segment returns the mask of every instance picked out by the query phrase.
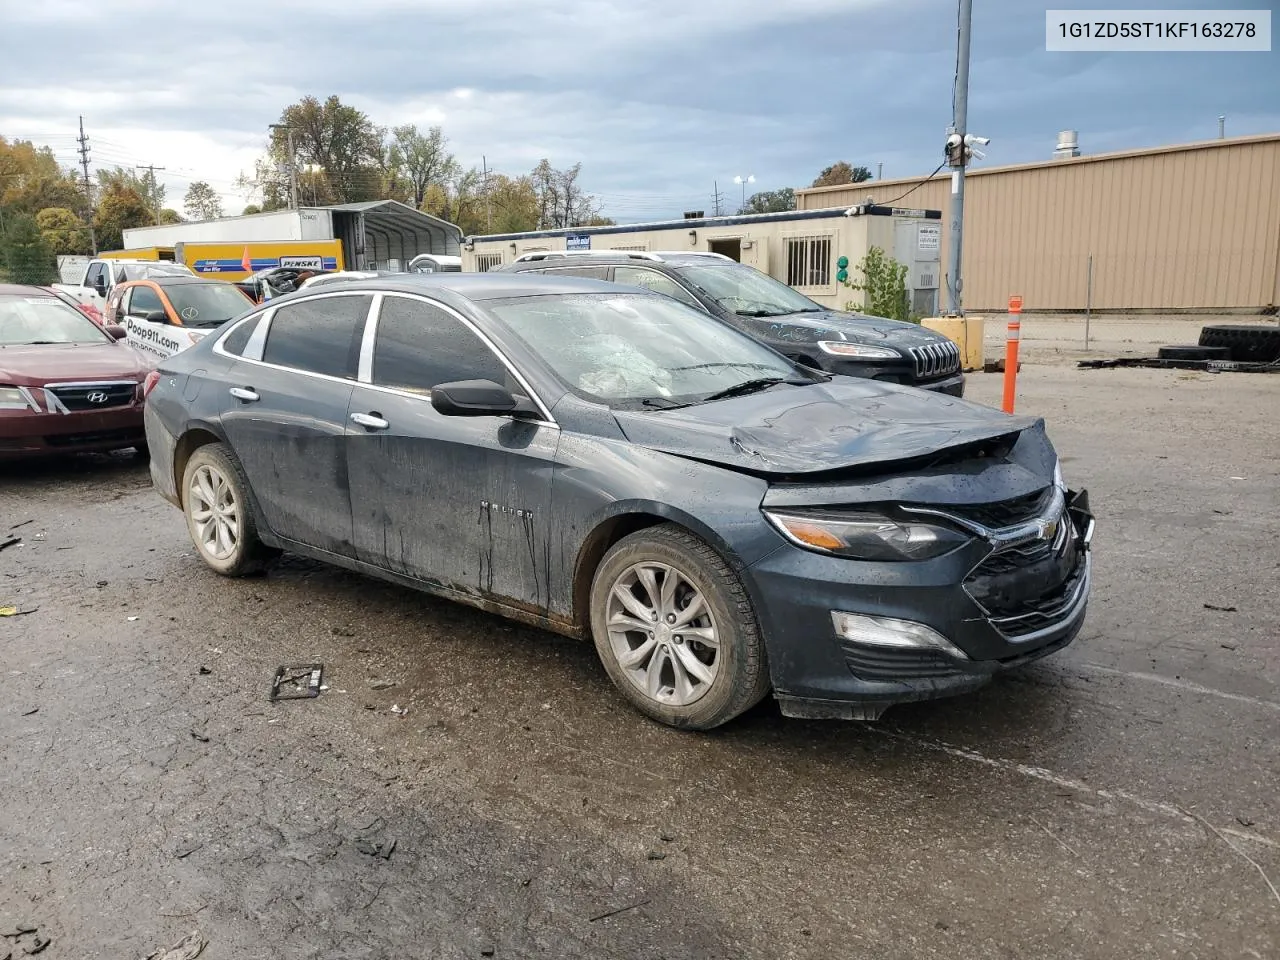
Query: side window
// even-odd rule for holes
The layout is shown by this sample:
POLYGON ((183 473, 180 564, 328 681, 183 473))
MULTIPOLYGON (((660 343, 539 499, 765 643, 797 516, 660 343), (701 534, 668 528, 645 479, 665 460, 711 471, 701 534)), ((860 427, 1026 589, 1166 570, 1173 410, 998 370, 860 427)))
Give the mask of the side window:
POLYGON ((244 350, 253 334, 262 320, 263 314, 260 313, 252 319, 237 326, 222 342, 221 346, 224 351, 233 355, 239 356, 243 354, 244 350))
POLYGON ((484 379, 510 386, 507 369, 500 359, 480 338, 458 319, 442 309, 421 301, 392 296, 384 299, 378 323, 372 363, 372 382, 377 385, 426 392, 438 384, 463 380, 484 379))
POLYGON ((114 319, 122 318, 127 312, 126 302, 131 291, 127 290, 121 292, 118 288, 109 295, 107 303, 108 308, 107 315, 114 319))
POLYGON ((299 370, 354 380, 358 369, 359 350, 365 322, 372 300, 371 294, 323 297, 288 304, 277 309, 268 331, 262 358, 265 362, 299 370))
POLYGON ((603 280, 608 280, 608 266, 601 266, 580 265, 571 267, 553 268, 540 272, 543 272, 557 276, 570 276, 603 280))
MULTIPOLYGON (((127 310, 128 314, 137 318, 143 318, 149 313, 157 311, 164 312, 164 307, 159 296, 153 288, 148 286, 140 286, 131 288, 127 310)), ((159 322, 169 323, 167 313, 165 319, 159 322)))
POLYGON ((678 300, 697 309, 702 310, 701 306, 693 296, 680 285, 665 275, 653 270, 632 266, 616 266, 614 270, 614 282, 643 287, 678 300))
POLYGON ((101 261, 90 265, 84 281, 84 285, 90 287, 95 286, 100 278, 105 279, 105 266, 101 261))

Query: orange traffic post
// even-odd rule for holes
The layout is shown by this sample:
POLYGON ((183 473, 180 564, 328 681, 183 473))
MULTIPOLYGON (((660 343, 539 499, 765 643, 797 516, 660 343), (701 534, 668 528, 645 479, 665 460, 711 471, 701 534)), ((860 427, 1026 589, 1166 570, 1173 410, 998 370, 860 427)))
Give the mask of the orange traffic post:
POLYGON ((1020 338, 1022 299, 1020 295, 1010 296, 1008 304, 1009 316, 1007 331, 1003 399, 1002 410, 1011 414, 1014 412, 1020 338))

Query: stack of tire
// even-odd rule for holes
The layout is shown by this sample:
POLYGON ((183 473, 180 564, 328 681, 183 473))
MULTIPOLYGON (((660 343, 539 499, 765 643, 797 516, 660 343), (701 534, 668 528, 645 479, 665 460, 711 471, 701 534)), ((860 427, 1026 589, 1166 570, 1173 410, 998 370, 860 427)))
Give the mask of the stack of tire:
POLYGON ((1203 326, 1198 345, 1177 345, 1161 347, 1158 352, 1158 357, 1163 360, 1196 362, 1211 361, 1233 361, 1238 363, 1267 364, 1280 362, 1280 326, 1236 325, 1223 324, 1203 326))

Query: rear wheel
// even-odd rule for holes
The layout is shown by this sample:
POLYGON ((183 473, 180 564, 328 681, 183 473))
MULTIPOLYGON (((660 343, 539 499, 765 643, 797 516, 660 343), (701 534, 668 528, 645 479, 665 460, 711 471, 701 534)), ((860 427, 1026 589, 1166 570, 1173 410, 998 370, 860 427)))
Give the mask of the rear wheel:
POLYGON ((751 602, 738 576, 708 544, 679 526, 665 525, 643 530, 620 541, 606 555, 595 575, 591 596, 591 627, 599 657, 619 691, 638 709, 655 720, 680 728, 707 730, 727 722, 761 700, 769 690, 769 677, 763 641, 751 602))
POLYGON ((270 554, 258 537, 248 498, 248 483, 239 464, 223 444, 215 443, 198 448, 185 466, 182 490, 183 508, 191 538, 203 560, 218 573, 232 578, 257 571, 270 554))

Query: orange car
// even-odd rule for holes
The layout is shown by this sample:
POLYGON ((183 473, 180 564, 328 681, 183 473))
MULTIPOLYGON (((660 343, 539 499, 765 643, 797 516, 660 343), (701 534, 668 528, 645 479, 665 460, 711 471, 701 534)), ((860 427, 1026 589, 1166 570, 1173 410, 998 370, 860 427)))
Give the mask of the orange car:
POLYGON ((132 345, 153 355, 165 358, 187 348, 224 323, 247 312, 254 302, 236 286, 227 282, 196 277, 164 277, 126 282, 112 291, 106 304, 105 323, 119 323, 125 328, 128 340, 132 345))

